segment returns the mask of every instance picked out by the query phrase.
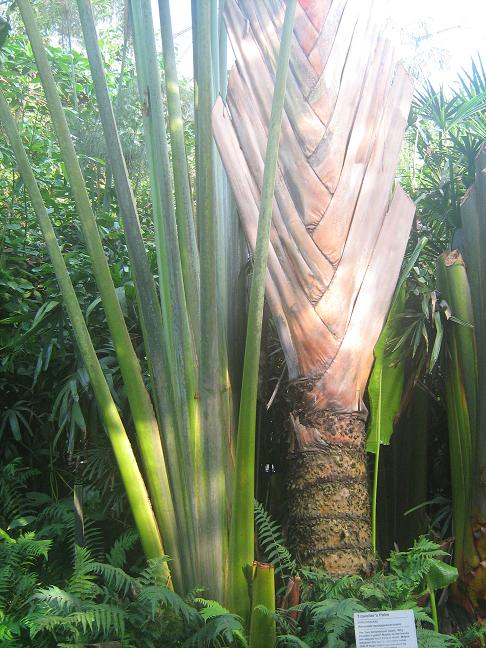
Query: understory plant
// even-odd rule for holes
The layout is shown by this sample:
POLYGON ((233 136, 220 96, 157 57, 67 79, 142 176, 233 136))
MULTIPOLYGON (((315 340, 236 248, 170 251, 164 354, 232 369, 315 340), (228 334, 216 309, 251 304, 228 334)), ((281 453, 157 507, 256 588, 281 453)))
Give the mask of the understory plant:
MULTIPOLYGON (((168 128, 172 155, 169 159, 159 65, 149 2, 130 2, 138 86, 142 105, 150 98, 142 112, 154 224, 158 277, 155 281, 141 233, 140 221, 116 124, 90 3, 79 1, 79 11, 105 142, 107 160, 114 182, 127 243, 150 378, 151 396, 147 388, 105 253, 95 212, 97 204, 88 193, 85 170, 74 148, 72 135, 31 4, 27 1, 18 5, 35 59, 63 165, 95 277, 130 410, 138 449, 134 450, 126 422, 122 419, 106 373, 85 322, 95 305, 83 313, 38 182, 4 95, 0 96, 1 120, 44 235, 85 370, 84 387, 91 386, 112 447, 147 559, 161 558, 167 549, 173 562, 158 561, 168 585, 184 592, 200 583, 221 600, 227 572, 241 574, 241 555, 228 560, 229 526, 243 516, 250 535, 252 524, 253 483, 236 490, 242 501, 230 513, 225 500, 233 478, 234 415, 227 356, 227 312, 219 306, 228 303, 233 286, 225 285, 214 258, 226 264, 223 232, 235 215, 224 211, 224 177, 214 156, 209 113, 222 76, 216 74, 219 63, 225 69, 224 51, 218 54, 220 25, 213 34, 219 3, 195 3, 193 14, 196 55, 196 163, 195 186, 199 250, 196 243, 193 197, 189 185, 189 170, 181 125, 181 106, 168 2, 160 2, 164 55, 166 63, 165 89, 168 99, 168 128), (172 199, 172 182, 175 189, 175 210, 172 199)), ((255 348, 247 350, 247 364, 253 368, 244 380, 242 399, 249 398, 242 410, 249 419, 239 441, 253 438, 261 313, 263 304, 263 286, 266 250, 265 244, 255 258, 257 299, 250 298, 251 330, 248 338, 255 348)), ((290 2, 285 23, 283 52, 277 78, 276 106, 269 149, 266 218, 261 219, 263 243, 269 225, 279 131, 295 4, 290 2)), ((80 406, 71 381, 55 407, 66 410, 65 401, 75 394, 72 421, 86 433, 80 406)), ((20 409, 9 417, 10 423, 22 421, 20 409)), ((236 461, 236 475, 245 458, 244 454, 236 461)))

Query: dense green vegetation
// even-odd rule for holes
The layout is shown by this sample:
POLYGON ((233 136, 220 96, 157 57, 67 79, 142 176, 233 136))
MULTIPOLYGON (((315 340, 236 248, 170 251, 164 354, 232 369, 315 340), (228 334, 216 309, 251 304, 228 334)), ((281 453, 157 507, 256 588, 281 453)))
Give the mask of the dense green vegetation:
MULTIPOLYGON (((180 104, 160 103, 160 116, 167 117, 169 134, 140 111, 136 69, 152 83, 164 69, 157 57, 143 69, 151 53, 134 51, 124 10, 100 39, 106 77, 150 269, 166 321, 172 321, 175 330, 162 341, 174 350, 163 357, 160 385, 156 385, 156 358, 147 351, 151 323, 144 314, 125 214, 131 208, 115 195, 116 170, 104 139, 94 85, 74 5, 64 24, 40 13, 39 24, 49 32, 48 57, 75 147, 116 295, 148 392, 153 396, 155 425, 168 421, 174 430, 167 481, 180 487, 174 545, 192 563, 172 572, 176 593, 165 573, 173 554, 144 558, 130 505, 86 364, 73 336, 71 324, 27 188, 7 138, 0 136, 0 445, 0 646, 82 646, 109 640, 124 646, 257 646, 239 599, 222 600, 224 584, 232 568, 246 596, 256 574, 242 572, 234 556, 253 548, 253 523, 242 515, 238 535, 248 546, 228 552, 229 532, 227 490, 231 484, 244 333, 242 327, 246 286, 253 274, 236 221, 205 222, 204 214, 233 209, 220 167, 210 162, 213 147, 207 120, 212 100, 205 69, 196 69, 200 102, 194 112, 191 83, 180 82, 180 104), (199 250, 178 262, 160 230, 173 206, 170 167, 175 187, 174 223, 187 234, 187 250, 194 233, 193 210, 197 214, 199 250), (186 287, 196 253, 201 257, 201 282, 193 284, 194 300, 201 300, 201 325, 196 303, 177 299, 179 281, 186 287), (191 411, 191 399, 177 411, 191 389, 196 389, 202 408, 191 411), (183 137, 187 160, 181 160, 176 138, 183 137), (213 428, 225 435, 205 440, 213 428), (178 328, 177 311, 188 326, 178 328), (160 401, 161 385, 167 387, 165 401, 160 401), (172 145, 163 160, 167 138, 172 145), (174 111, 181 110, 183 128, 174 111)), ((471 523, 473 492, 467 497, 462 484, 476 481, 474 456, 480 425, 472 403, 478 392, 471 356, 465 359, 464 349, 473 347, 476 331, 436 266, 440 253, 459 247, 467 257, 459 205, 476 178, 476 159, 486 139, 486 77, 480 59, 463 72, 454 91, 428 86, 417 91, 409 121, 399 178, 417 204, 417 213, 396 298, 376 354, 381 381, 388 380, 386 403, 375 372, 371 385, 370 451, 375 453, 376 572, 372 577, 351 576, 336 580, 296 562, 286 547, 281 528, 286 518, 280 483, 288 450, 278 433, 286 412, 286 374, 271 320, 264 317, 260 383, 254 374, 244 386, 243 400, 251 429, 258 387, 256 485, 255 527, 258 560, 275 566, 278 611, 256 609, 277 633, 277 646, 353 647, 353 613, 366 610, 414 609, 421 646, 485 646, 483 628, 475 623, 482 615, 484 577, 470 578, 471 553, 483 559, 482 547, 469 547, 479 520, 471 523), (454 449, 464 442, 467 426, 471 453, 458 465, 454 449), (456 405, 466 392, 466 407, 456 405)), ((12 31, 0 50, 0 84, 17 124, 111 395, 140 466, 145 458, 137 418, 96 283, 64 154, 54 131, 36 62, 16 11, 11 13, 12 31)), ((233 509, 253 513, 253 485, 238 490, 233 509)), ((204 53, 208 15, 201 8, 199 54, 204 53)), ((238 465, 250 469, 251 442, 238 465)), ((141 15, 135 50, 144 48, 141 15)), ((107 15, 103 3, 96 3, 99 22, 107 15)), ((264 263, 257 272, 262 301, 264 263)), ((252 355, 254 372, 258 370, 259 344, 252 355)), ((166 65, 168 93, 174 72, 166 65)), ((166 39, 163 52, 168 60, 172 50, 166 39)), ((250 336, 258 343, 258 320, 250 336)), ((149 472, 146 485, 156 503, 149 472)))

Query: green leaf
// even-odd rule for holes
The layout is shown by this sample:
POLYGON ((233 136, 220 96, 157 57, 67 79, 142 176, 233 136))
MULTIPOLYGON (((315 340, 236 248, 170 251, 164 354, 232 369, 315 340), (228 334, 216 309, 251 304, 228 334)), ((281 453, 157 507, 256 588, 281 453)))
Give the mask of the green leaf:
POLYGON ((0 16, 0 49, 2 48, 6 41, 10 30, 10 23, 0 16))
POLYGON ((368 388, 371 414, 366 450, 376 454, 379 444, 388 444, 393 433, 395 419, 400 409, 405 377, 403 363, 398 363, 399 349, 388 352, 389 342, 397 337, 398 315, 403 311, 405 304, 405 288, 403 284, 393 302, 384 328, 374 349, 375 361, 368 388))
POLYGON ((15 518, 15 519, 11 521, 8 527, 8 529, 14 530, 15 529, 22 528, 29 525, 31 523, 36 519, 35 516, 23 516, 21 517, 15 518))
POLYGON ((430 561, 430 564, 427 575, 427 581, 428 585, 433 591, 447 587, 456 581, 458 577, 458 571, 454 566, 442 561, 434 559, 430 561))
POLYGON ((21 441, 21 436, 19 424, 17 415, 15 411, 10 411, 8 414, 8 418, 12 434, 15 440, 19 442, 21 441))

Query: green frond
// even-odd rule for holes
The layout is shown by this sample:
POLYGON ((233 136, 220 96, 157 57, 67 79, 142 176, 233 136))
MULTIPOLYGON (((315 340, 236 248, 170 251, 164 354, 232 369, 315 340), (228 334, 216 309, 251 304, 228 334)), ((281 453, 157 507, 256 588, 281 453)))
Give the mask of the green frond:
POLYGON ((136 530, 130 529, 121 535, 114 543, 110 551, 107 555, 107 561, 114 567, 122 568, 125 566, 127 553, 129 551, 135 546, 139 539, 136 530))
POLYGON ((68 614, 82 609, 82 603, 80 599, 72 594, 54 585, 47 588, 37 590, 33 596, 32 599, 38 602, 41 606, 43 605, 47 607, 55 613, 62 614, 68 614))
POLYGON ((297 565, 290 552, 285 546, 280 525, 274 521, 270 515, 264 508, 262 504, 255 500, 254 513, 258 542, 264 556, 264 561, 275 566, 275 572, 284 578, 297 574, 297 565))
MULTIPOLYGON (((36 523, 37 533, 38 537, 48 537, 57 541, 61 541, 65 545, 71 546, 74 550, 75 543, 74 536, 75 517, 73 514, 73 501, 71 497, 55 501, 50 500, 49 504, 43 506, 37 516, 36 523)), ((103 537, 102 532, 94 520, 90 519, 87 515, 84 520, 84 538, 85 546, 89 548, 92 554, 98 557, 102 554, 103 542, 103 537)))
POLYGON ((234 614, 226 613, 212 617, 200 628, 183 644, 183 648, 195 648, 201 645, 208 646, 231 646, 235 648, 249 648, 241 618, 234 614))
POLYGON ((159 614, 162 608, 168 608, 180 616, 187 623, 194 623, 198 621, 199 616, 196 610, 185 602, 179 595, 165 587, 154 585, 150 585, 143 588, 137 599, 141 603, 150 605, 153 619, 159 614))
POLYGON ((461 642, 457 638, 452 635, 446 635, 435 632, 434 631, 422 628, 417 628, 417 637, 420 648, 454 648, 462 646, 461 642))
POLYGON ((339 600, 345 598, 351 598, 356 595, 357 592, 365 582, 361 576, 355 575, 350 575, 339 579, 334 582, 328 590, 327 597, 332 599, 339 600))
POLYGON ((91 564, 93 572, 102 576, 106 583, 124 596, 126 596, 131 588, 136 588, 137 584, 137 579, 129 575, 122 569, 106 563, 95 562, 91 564))
POLYGON ((59 626, 75 635, 76 629, 74 625, 70 624, 68 618, 63 615, 55 615, 47 608, 42 609, 41 607, 36 608, 22 619, 22 623, 29 631, 31 639, 36 639, 39 634, 46 631, 50 632, 55 631, 59 626))
POLYGON ((67 584, 67 590, 74 595, 85 600, 93 600, 99 591, 99 587, 95 583, 96 576, 94 566, 96 562, 92 559, 90 551, 85 547, 76 546, 73 572, 67 584))
POLYGON ((396 575, 404 581, 409 583, 410 588, 418 592, 428 586, 433 586, 433 590, 443 587, 457 579, 457 570, 441 559, 450 556, 436 544, 425 536, 421 536, 408 551, 398 552, 392 552, 389 560, 391 573, 396 575))
POLYGON ((276 648, 310 648, 309 644, 295 636, 291 635, 279 635, 277 638, 276 648))
POLYGON ((68 623, 82 628, 84 633, 88 631, 98 634, 105 638, 112 636, 120 636, 124 634, 125 628, 125 617, 124 613, 119 607, 103 603, 98 603, 82 611, 71 613, 65 618, 68 623))
POLYGON ((217 601, 201 598, 195 598, 194 601, 197 604, 201 606, 201 608, 199 612, 202 618, 206 621, 212 618, 226 614, 229 614, 229 610, 228 610, 217 601))
POLYGON ((163 570, 161 568, 162 564, 168 561, 168 556, 161 556, 163 557, 152 559, 147 561, 147 565, 142 571, 139 577, 139 581, 143 587, 144 586, 154 585, 163 586, 167 584, 161 580, 161 574, 163 570))

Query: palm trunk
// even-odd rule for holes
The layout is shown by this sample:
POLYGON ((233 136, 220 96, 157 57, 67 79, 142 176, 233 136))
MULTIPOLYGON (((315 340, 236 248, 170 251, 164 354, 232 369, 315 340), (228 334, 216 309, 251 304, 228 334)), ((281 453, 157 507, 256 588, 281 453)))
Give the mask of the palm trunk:
POLYGON ((288 478, 289 524, 289 543, 294 555, 301 564, 320 568, 335 576, 356 573, 369 573, 372 568, 372 552, 369 497, 368 492, 365 445, 365 417, 360 413, 340 413, 316 409, 304 400, 304 406, 290 414, 290 445, 288 478))

